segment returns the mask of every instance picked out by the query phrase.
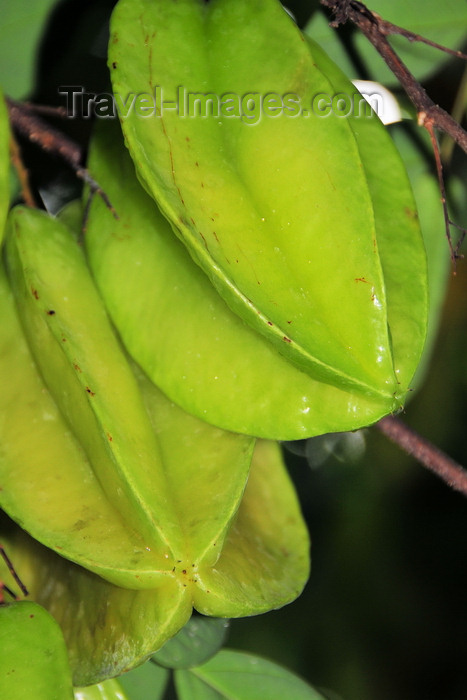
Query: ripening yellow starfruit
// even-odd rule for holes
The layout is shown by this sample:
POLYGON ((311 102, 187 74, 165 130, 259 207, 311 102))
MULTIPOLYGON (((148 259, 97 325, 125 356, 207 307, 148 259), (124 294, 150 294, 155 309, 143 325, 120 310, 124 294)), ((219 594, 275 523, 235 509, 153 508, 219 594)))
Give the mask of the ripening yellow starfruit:
MULTIPOLYGON (((232 311, 266 339, 287 361, 317 382, 348 393, 355 428, 401 407, 424 344, 427 310, 426 262, 413 199, 403 166, 382 124, 363 107, 355 90, 323 53, 303 36, 277 0, 178 0, 119 0, 112 17, 109 58, 115 101, 127 145, 139 178, 192 256, 232 311)), ((314 400, 305 388, 303 410, 314 400)), ((343 429, 336 417, 334 430, 343 429)))
POLYGON ((5 266, 0 266, 0 376, 5 389, 0 396, 0 508, 52 552, 32 546, 32 561, 13 548, 33 599, 45 606, 62 625, 77 685, 101 681, 139 663, 183 627, 193 608, 206 615, 233 617, 258 613, 287 604, 299 595, 309 574, 309 538, 294 489, 283 464, 277 444, 222 430, 192 416, 170 401, 125 354, 108 318, 76 238, 60 221, 38 211, 18 206, 10 214, 5 250, 5 266))

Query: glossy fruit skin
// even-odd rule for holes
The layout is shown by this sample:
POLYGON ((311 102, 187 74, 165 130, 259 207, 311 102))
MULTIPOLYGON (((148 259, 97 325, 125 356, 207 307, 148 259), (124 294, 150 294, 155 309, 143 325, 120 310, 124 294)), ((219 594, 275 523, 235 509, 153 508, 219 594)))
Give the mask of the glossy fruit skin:
POLYGON ((7 270, 0 266, 0 375, 6 388, 0 395, 0 507, 39 542, 18 535, 18 546, 11 542, 11 552, 27 580, 31 597, 50 611, 61 626, 67 645, 76 685, 92 684, 130 669, 159 648, 185 624, 194 608, 206 615, 230 617, 257 614, 286 604, 299 595, 309 576, 309 538, 297 498, 276 443, 257 441, 251 436, 224 431, 194 417, 172 403, 124 353, 109 322, 76 239, 63 224, 42 212, 19 207, 11 212, 5 252, 7 270), (140 503, 126 499, 126 509, 114 497, 117 490, 139 494, 140 503), (158 518, 152 530, 144 516, 150 511, 158 518))
MULTIPOLYGON (((119 220, 114 218, 101 200, 95 197, 89 202, 85 241, 88 262, 109 314, 128 352, 167 396, 190 413, 224 429, 270 439, 291 440, 326 433, 353 430, 373 422, 386 413, 387 406, 360 393, 349 391, 318 381, 300 370, 275 348, 266 337, 254 330, 229 308, 199 266, 194 263, 185 247, 173 234, 170 224, 138 182, 131 159, 116 125, 102 121, 97 126, 89 151, 88 167, 112 200, 118 203, 119 220)), ((404 347, 404 363, 417 352, 418 344, 413 342, 407 353, 404 347)), ((413 302, 409 313, 424 315, 413 302)), ((409 381, 410 366, 401 381, 409 381)))
POLYGON ((74 700, 69 664, 63 636, 58 625, 51 615, 41 606, 29 601, 20 601, 0 605, 0 697, 4 700, 74 700))
MULTIPOLYGON (((399 409, 408 387, 400 379, 392 352, 393 337, 399 334, 396 305, 388 298, 386 276, 398 273, 385 262, 376 219, 382 209, 373 207, 373 194, 383 186, 385 211, 391 204, 391 194, 401 188, 408 193, 409 207, 403 206, 391 231, 395 240, 401 239, 402 260, 405 239, 413 237, 417 254, 410 267, 402 262, 406 305, 410 305, 413 293, 420 302, 421 320, 415 321, 414 344, 419 357, 426 324, 426 270, 421 239, 407 182, 389 183, 379 177, 375 189, 367 181, 375 175, 361 151, 351 119, 335 113, 324 118, 312 110, 306 117, 282 114, 248 123, 247 118, 232 118, 224 112, 203 118, 158 109, 150 120, 130 112, 121 115, 122 128, 139 177, 169 220, 173 228, 229 307, 301 370, 318 381, 371 398, 379 403, 381 414, 399 409)), ((296 94, 303 105, 310 106, 316 93, 333 94, 333 80, 316 65, 312 49, 276 0, 239 1, 219 0, 209 3, 187 0, 175 3, 120 0, 113 15, 109 60, 116 99, 133 92, 150 94, 155 85, 162 88, 167 99, 175 99, 180 84, 188 91, 216 95, 296 94)), ((395 151, 381 125, 372 146, 379 165, 395 151)), ((412 359, 406 373, 413 375, 412 359)))

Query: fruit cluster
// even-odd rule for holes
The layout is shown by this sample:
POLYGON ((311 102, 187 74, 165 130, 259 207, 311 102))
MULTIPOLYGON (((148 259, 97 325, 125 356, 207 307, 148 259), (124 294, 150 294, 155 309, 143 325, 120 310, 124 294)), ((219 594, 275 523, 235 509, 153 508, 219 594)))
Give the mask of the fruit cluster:
MULTIPOLYGON (((46 607, 61 624, 77 686, 117 675, 140 662, 183 627, 194 608, 205 615, 227 617, 257 614, 286 604, 300 594, 309 574, 309 540, 296 495, 283 464, 277 441, 357 429, 401 408, 423 348, 427 310, 425 255, 411 192, 399 157, 377 116, 268 113, 253 125, 230 114, 187 115, 166 109, 150 118, 129 111, 119 126, 103 119, 90 143, 88 168, 114 205, 115 217, 101 199, 86 191, 83 206, 67 208, 57 217, 18 205, 9 213, 0 278, 0 507, 22 528, 5 536, 34 599, 46 607)), ((277 0, 119 0, 112 19, 109 64, 115 95, 152 94, 160 86, 169 102, 181 86, 196 94, 297 95, 307 105, 317 93, 355 95, 355 89, 316 45, 305 39, 277 0)))

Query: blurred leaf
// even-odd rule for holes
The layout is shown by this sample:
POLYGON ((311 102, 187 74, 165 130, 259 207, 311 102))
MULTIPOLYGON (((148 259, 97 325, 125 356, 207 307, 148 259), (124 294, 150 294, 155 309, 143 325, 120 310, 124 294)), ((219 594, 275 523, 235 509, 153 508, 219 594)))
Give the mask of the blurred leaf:
MULTIPOLYGON (((438 0, 370 0, 368 7, 386 20, 440 44, 453 49, 460 48, 467 38, 467 3, 463 0, 443 0, 441 5, 438 0)), ((425 80, 444 64, 453 59, 440 51, 417 42, 411 42, 399 35, 389 38, 391 44, 417 80, 425 80)), ((365 37, 359 31, 356 36, 356 45, 360 54, 371 72, 372 78, 386 84, 396 84, 396 79, 383 60, 365 37)))
POLYGON ((53 7, 57 4, 57 0, 28 0, 28 2, 12 2, 8 0, 0 0, 0 86, 9 97, 16 99, 23 99, 33 91, 40 42, 49 16, 53 7))
POLYGON ((332 59, 346 75, 350 79, 355 79, 363 76, 358 75, 354 64, 340 37, 340 33, 330 26, 328 17, 321 8, 314 12, 306 26, 304 27, 303 32, 320 46, 332 59))
POLYGON ((229 620, 217 618, 208 618, 197 615, 192 617, 178 634, 166 643, 152 658, 154 662, 168 668, 188 668, 202 664, 218 652, 224 643, 229 625, 229 620))
POLYGON ((0 88, 0 247, 1 249, 4 234, 11 193, 10 186, 10 165, 9 146, 10 132, 8 110, 2 93, 0 88))
POLYGON ((74 689, 75 700, 134 700, 130 696, 125 693, 120 683, 115 679, 110 679, 98 684, 74 689))
POLYGON ((350 464, 358 462, 365 453, 365 431, 361 430, 360 431, 341 433, 334 433, 313 438, 307 439, 305 454, 310 467, 315 468, 321 466, 331 458, 331 457, 342 463, 350 464))
POLYGON ((120 684, 128 694, 129 700, 163 700, 170 673, 166 668, 147 662, 131 671, 120 675, 118 679, 120 684))
POLYGON ((175 670, 175 683, 180 700, 243 700, 320 700, 324 700, 323 696, 316 691, 297 676, 274 663, 251 655, 230 650, 223 650, 205 664, 190 670, 175 670))
MULTIPOLYGON (((436 339, 449 279, 450 265, 450 252, 445 233, 445 225, 438 181, 433 173, 434 163, 430 140, 427 133, 414 125, 393 125, 391 132, 408 172, 417 205, 419 218, 427 255, 429 294, 429 312, 427 336, 424 351, 412 385, 414 389, 418 388, 423 380, 430 362, 433 348, 436 339)), ((461 197, 465 196, 464 190, 461 197)))

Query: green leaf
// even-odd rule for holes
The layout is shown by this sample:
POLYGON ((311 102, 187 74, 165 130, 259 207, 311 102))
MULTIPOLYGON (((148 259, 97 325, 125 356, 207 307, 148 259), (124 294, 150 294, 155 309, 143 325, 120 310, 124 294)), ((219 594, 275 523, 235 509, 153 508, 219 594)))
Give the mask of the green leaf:
POLYGON ((289 698, 295 700, 324 700, 323 696, 295 675, 274 663, 255 656, 230 650, 223 650, 205 664, 189 671, 179 670, 175 671, 175 683, 180 700, 258 700, 282 700, 289 698))
POLYGON ((188 668, 202 664, 218 652, 224 643, 229 625, 229 621, 224 619, 210 618, 199 616, 193 616, 184 627, 175 637, 167 642, 152 658, 154 662, 168 668, 188 668))
POLYGON ((41 39, 49 16, 53 7, 57 4, 57 0, 30 0, 26 3, 18 2, 2 2, 1 6, 2 14, 2 20, 0 30, 0 63, 1 87, 8 96, 17 99, 25 98, 32 91, 36 76, 38 53, 41 39))
POLYGON ((23 700, 28 697, 37 700, 71 700, 73 696, 70 668, 63 636, 59 627, 51 615, 41 606, 29 601, 0 604, 0 694, 3 700, 23 700))
POLYGON ((110 679, 98 684, 81 688, 74 688, 75 700, 134 700, 125 694, 121 685, 116 679, 110 679))
POLYGON ((116 129, 106 122, 97 132, 90 146, 89 168, 111 199, 116 203, 119 219, 115 219, 99 197, 92 198, 86 225, 85 245, 90 266, 109 313, 127 349, 157 385, 174 401, 190 412, 225 429, 276 439, 295 439, 323 433, 351 430, 377 420, 384 411, 379 404, 367 398, 312 379, 289 362, 261 335, 257 333, 231 311, 173 233, 167 221, 137 181, 132 162, 116 129))
POLYGON ((10 199, 10 168, 9 145, 10 134, 8 110, 2 93, 0 89, 0 249, 2 244, 10 199))
MULTIPOLYGON (((325 119, 312 108, 305 118, 283 114, 261 118, 259 111, 237 118, 224 114, 203 118, 179 116, 177 108, 144 120, 134 109, 122 118, 123 131, 140 177, 191 252, 231 308, 268 339, 286 357, 316 379, 372 397, 384 413, 394 409, 407 388, 399 386, 392 363, 387 304, 381 256, 375 254, 377 246, 371 195, 350 120, 333 113, 325 119)), ((109 57, 116 100, 123 101, 131 92, 152 95, 159 85, 165 100, 177 101, 181 84, 186 92, 241 95, 294 94, 309 108, 317 94, 329 94, 332 86, 315 64, 313 55, 295 26, 275 0, 230 3, 223 1, 208 5, 192 0, 177 3, 120 1, 114 11, 109 57)), ((382 142, 382 151, 392 148, 389 141, 382 142)), ((408 236, 406 229, 397 235, 408 236)))
MULTIPOLYGON (((445 234, 445 224, 438 182, 432 171, 432 164, 423 151, 423 143, 431 154, 431 144, 427 133, 409 125, 392 127, 392 135, 405 163, 409 175, 418 209, 427 257, 428 267, 429 309, 427 336, 423 354, 412 385, 414 389, 420 385, 428 368, 437 336, 449 278, 450 264, 450 253, 445 234)), ((462 198, 465 192, 462 187, 462 198)))
POLYGON ((351 57, 342 42, 340 33, 330 26, 330 22, 329 18, 322 9, 317 9, 312 15, 303 30, 304 34, 318 44, 328 56, 332 56, 334 62, 346 75, 350 79, 356 79, 362 76, 357 71, 351 57))
POLYGON ((118 680, 120 684, 128 694, 131 700, 163 700, 167 683, 169 679, 169 671, 162 667, 152 663, 147 662, 133 670, 120 676, 118 680))

